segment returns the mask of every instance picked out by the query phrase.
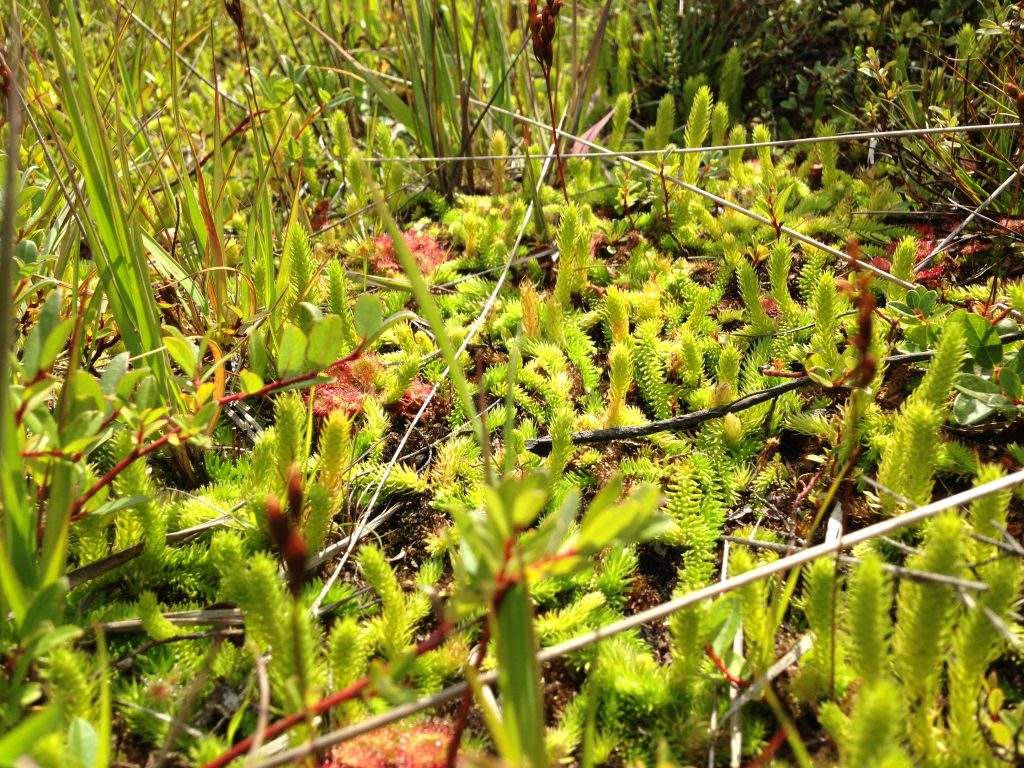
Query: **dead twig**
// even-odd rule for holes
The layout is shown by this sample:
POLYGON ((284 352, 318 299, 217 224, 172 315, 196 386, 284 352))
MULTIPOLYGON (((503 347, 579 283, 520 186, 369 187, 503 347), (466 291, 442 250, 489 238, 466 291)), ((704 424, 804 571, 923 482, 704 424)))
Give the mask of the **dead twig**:
MULTIPOLYGON (((729 403, 641 425, 616 427, 576 432, 571 437, 573 444, 579 445, 610 442, 647 436, 668 431, 681 431, 691 429, 702 423, 750 408, 775 399, 786 393, 813 385, 813 380, 806 376, 791 379, 773 387, 751 393, 729 403)), ((936 354, 932 349, 925 352, 893 355, 885 359, 885 365, 891 367, 927 361, 936 354)), ((545 456, 551 451, 552 437, 542 437, 526 442, 525 449, 539 456, 545 456)), ((1002 343, 1024 340, 1024 330, 1000 336, 1002 343)))

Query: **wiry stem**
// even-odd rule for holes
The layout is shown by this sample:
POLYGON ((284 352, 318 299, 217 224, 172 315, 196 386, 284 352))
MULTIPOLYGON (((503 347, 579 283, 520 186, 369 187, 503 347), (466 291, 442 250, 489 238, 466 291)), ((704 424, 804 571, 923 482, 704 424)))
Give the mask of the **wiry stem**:
POLYGON ((547 94, 551 120, 552 136, 552 142, 554 149, 563 195, 566 203, 569 202, 567 187, 564 171, 564 165, 560 151, 560 142, 556 125, 557 121, 555 108, 552 91, 552 86, 550 72, 550 67, 545 67, 545 77, 547 85, 547 94))
MULTIPOLYGON (((541 650, 535 659, 542 663, 574 653, 603 640, 652 622, 660 621, 684 609, 732 592, 745 586, 805 564, 930 519, 944 511, 961 507, 988 496, 1024 484, 1024 470, 1014 473, 848 534, 835 540, 802 550, 759 566, 751 570, 673 599, 598 629, 541 650)), ((255 768, 269 768, 289 764, 311 754, 456 698, 461 695, 468 683, 458 682, 436 693, 316 739, 296 748, 281 753, 259 764, 255 768)), ((492 684, 498 676, 494 670, 479 675, 480 684, 492 684)))
MULTIPOLYGON (((149 454, 172 441, 175 437, 184 431, 184 425, 177 424, 166 434, 149 443, 137 446, 122 459, 72 504, 70 521, 74 522, 82 518, 86 514, 83 508, 98 492, 112 483, 116 477, 135 461, 149 454)), ((241 400, 267 395, 286 388, 312 381, 323 374, 319 370, 288 379, 274 381, 253 392, 238 392, 215 399, 217 406, 221 406, 241 400)), ((358 358, 362 353, 363 344, 360 344, 354 351, 334 362, 329 368, 358 358)))
MULTIPOLYGON (((337 706, 358 696, 371 685, 372 678, 368 676, 337 692, 320 700, 302 712, 288 716, 268 726, 262 734, 263 739, 269 740, 306 721, 310 717, 324 713, 337 706)), ((450 631, 455 627, 454 623, 445 621, 433 633, 415 647, 413 653, 418 657, 438 647, 450 631)), ((214 760, 206 764, 203 768, 222 768, 248 751, 253 743, 253 736, 239 742, 226 752, 214 760)))

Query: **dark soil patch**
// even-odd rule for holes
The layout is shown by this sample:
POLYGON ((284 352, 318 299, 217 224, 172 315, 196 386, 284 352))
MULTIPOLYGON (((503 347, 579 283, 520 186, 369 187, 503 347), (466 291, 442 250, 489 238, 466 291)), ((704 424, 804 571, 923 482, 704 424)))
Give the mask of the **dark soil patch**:
MULTIPOLYGON (((670 600, 678 578, 677 570, 681 560, 678 551, 659 544, 645 544, 638 548, 639 565, 637 574, 626 597, 625 609, 626 615, 632 615, 670 600)), ((670 659, 671 643, 668 629, 664 622, 642 624, 639 630, 641 636, 663 664, 670 659)))
POLYGON ((545 704, 545 716, 547 725, 555 725, 561 717, 568 705, 575 699, 585 680, 585 675, 570 668, 564 659, 556 659, 543 663, 541 672, 545 704))
MULTIPOLYGON (((415 498, 403 503, 403 508, 390 518, 377 532, 386 551, 390 553, 401 553, 400 557, 392 563, 399 581, 404 589, 415 589, 417 576, 421 565, 430 557, 427 542, 449 526, 448 516, 430 506, 424 498, 415 498)), ((451 584, 451 574, 446 568, 436 586, 441 591, 451 584)))

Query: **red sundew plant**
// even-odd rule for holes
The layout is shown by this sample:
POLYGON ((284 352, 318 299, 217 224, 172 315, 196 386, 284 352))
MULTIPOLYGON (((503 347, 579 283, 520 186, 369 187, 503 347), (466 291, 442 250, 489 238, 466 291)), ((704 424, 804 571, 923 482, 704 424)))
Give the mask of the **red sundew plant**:
POLYGON ((422 379, 419 378, 414 380, 404 394, 393 405, 396 411, 405 417, 410 418, 416 414, 423 405, 427 398, 432 388, 430 384, 422 379))
POLYGON ((339 363, 326 370, 326 374, 334 376, 334 381, 322 385, 317 388, 313 397, 313 412, 316 417, 323 418, 338 409, 346 409, 351 415, 362 411, 364 398, 376 392, 376 378, 382 369, 380 362, 375 355, 366 355, 353 360, 339 363))
MULTIPOLYGON (((334 380, 316 388, 312 406, 314 417, 325 418, 335 410, 344 409, 352 416, 362 411, 365 398, 378 393, 377 381, 384 368, 378 355, 373 354, 338 363, 325 371, 327 375, 333 376, 334 380)), ((404 417, 412 417, 422 406, 431 390, 431 384, 420 378, 416 378, 398 400, 387 406, 404 417)))
MULTIPOLYGON (((406 245, 414 257, 421 271, 425 274, 432 274, 447 258, 447 253, 436 238, 427 234, 410 231, 403 234, 406 245)), ((379 274, 401 274, 402 270, 395 253, 393 241, 389 235, 381 235, 371 240, 369 260, 372 269, 379 274)))
POLYGON ((768 296, 762 296, 760 299, 761 307, 768 316, 772 318, 777 318, 781 315, 777 302, 772 298, 768 296))
POLYGON ((447 763, 447 749, 453 735, 453 727, 446 722, 438 720, 428 720, 423 722, 407 726, 388 726, 360 736, 335 748, 328 760, 323 763, 322 768, 444 768, 447 763))

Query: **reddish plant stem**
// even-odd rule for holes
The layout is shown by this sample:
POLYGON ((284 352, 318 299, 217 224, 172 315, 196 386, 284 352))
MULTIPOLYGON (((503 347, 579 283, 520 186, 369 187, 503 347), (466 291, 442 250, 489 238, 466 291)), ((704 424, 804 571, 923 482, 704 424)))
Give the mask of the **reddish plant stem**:
MULTIPOLYGON (((222 148, 229 142, 237 136, 247 130, 254 117, 259 115, 268 114, 270 110, 261 109, 250 113, 243 117, 241 121, 221 140, 220 147, 222 148)), ((196 167, 192 171, 193 175, 201 168, 214 156, 216 150, 210 150, 200 161, 196 167)))
MULTIPOLYGON (((455 768, 462 737, 467 726, 469 709, 472 698, 473 690, 471 686, 466 686, 461 698, 456 720, 455 728, 447 748, 446 763, 447 768, 455 768)), ((490 636, 490 624, 485 621, 478 644, 479 651, 473 664, 478 673, 486 655, 486 651, 490 636)))
POLYGON ((825 467, 821 467, 812 477, 794 500, 792 510, 797 510, 807 498, 814 487, 820 479, 825 471, 825 467))
POLYGON ((79 461, 82 456, 81 452, 68 453, 59 449, 49 449, 51 450, 29 451, 21 451, 21 458, 37 458, 48 457, 64 459, 74 462, 79 461))
POLYGON ((557 127, 557 120, 552 91, 551 71, 549 66, 544 66, 544 72, 547 88, 547 92, 551 122, 552 143, 554 147, 557 165, 564 198, 567 205, 569 201, 565 176, 564 173, 564 166, 560 151, 560 144, 557 127))
POLYGON ((795 379, 804 378, 807 374, 801 371, 785 371, 768 368, 759 368, 759 373, 764 376, 771 377, 795 379))
MULTIPOLYGON (((176 435, 180 434, 185 428, 181 425, 175 425, 171 430, 150 443, 137 446, 111 469, 72 504, 70 521, 75 522, 86 515, 82 507, 101 490, 106 487, 123 471, 135 461, 149 454, 166 444, 176 435)), ((289 379, 271 382, 255 392, 250 393, 240 392, 224 396, 215 400, 218 406, 254 397, 263 396, 293 385, 311 381, 321 375, 322 371, 316 371, 289 379)), ((362 342, 354 351, 331 364, 329 368, 358 358, 362 352, 362 342)), ((116 411, 104 423, 104 427, 111 423, 118 412, 116 411)))
MULTIPOLYGON (((31 398, 26 397, 22 402, 16 412, 14 417, 16 426, 20 426, 23 421, 27 408, 31 398)), ((40 370, 30 381, 26 382, 23 386, 26 390, 35 384, 47 377, 48 372, 40 370)))
POLYGON ((184 428, 180 425, 176 425, 173 429, 150 443, 137 446, 109 470, 106 474, 84 493, 75 500, 71 507, 70 522, 76 522, 86 515, 83 506, 101 490, 110 485, 117 476, 136 460, 149 454, 166 444, 184 428))
MULTIPOLYGON (((267 727, 263 734, 264 740, 269 741, 295 726, 308 721, 309 717, 321 714, 362 694, 371 685, 371 677, 367 676, 346 688, 320 700, 314 704, 306 711, 283 718, 267 727)), ((253 737, 249 737, 237 743, 230 749, 214 760, 206 764, 203 768, 222 768, 249 751, 253 744, 253 737)), ((433 633, 416 646, 414 653, 418 657, 438 647, 450 631, 456 627, 452 621, 444 621, 433 633)))
MULTIPOLYGON (((284 388, 313 380, 322 375, 323 371, 314 371, 291 379, 274 381, 267 384, 259 390, 250 393, 238 392, 218 398, 216 402, 219 406, 254 397, 264 396, 284 388)), ((345 363, 350 362, 360 357, 362 353, 363 344, 361 343, 354 351, 331 364, 326 370, 345 363)))
POLYGON ((669 236, 681 252, 684 250, 682 245, 675 234, 670 211, 670 197, 665 172, 664 161, 662 161, 659 168, 659 175, 663 193, 664 217, 667 231, 669 236))
POLYGON ((767 764, 774 756, 780 747, 785 743, 787 736, 784 728, 779 728, 759 755, 752 760, 747 764, 747 768, 758 768, 767 764))
MULTIPOLYGON (((578 556, 578 550, 571 549, 564 552, 542 558, 537 561, 526 566, 525 570, 530 570, 539 573, 544 566, 578 556)), ((515 574, 509 578, 509 583, 518 581, 519 577, 515 574)))
POLYGON ((721 659, 715 653, 710 644, 705 646, 705 651, 708 656, 723 675, 728 682, 743 688, 748 688, 751 683, 735 676, 731 673, 721 659))

